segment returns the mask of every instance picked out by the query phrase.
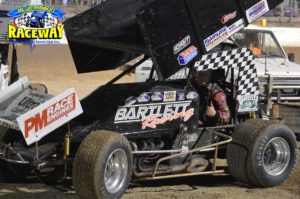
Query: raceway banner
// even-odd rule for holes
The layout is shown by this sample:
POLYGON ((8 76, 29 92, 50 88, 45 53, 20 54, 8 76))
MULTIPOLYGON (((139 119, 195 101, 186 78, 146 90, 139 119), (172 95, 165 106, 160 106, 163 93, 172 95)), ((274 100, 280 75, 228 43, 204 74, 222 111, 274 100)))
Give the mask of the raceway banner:
POLYGON ((27 144, 30 145, 40 140, 47 135, 53 131, 79 115, 83 112, 79 99, 74 88, 70 88, 72 89, 67 90, 61 94, 52 98, 44 103, 31 110, 17 118, 17 121, 20 128, 27 144))

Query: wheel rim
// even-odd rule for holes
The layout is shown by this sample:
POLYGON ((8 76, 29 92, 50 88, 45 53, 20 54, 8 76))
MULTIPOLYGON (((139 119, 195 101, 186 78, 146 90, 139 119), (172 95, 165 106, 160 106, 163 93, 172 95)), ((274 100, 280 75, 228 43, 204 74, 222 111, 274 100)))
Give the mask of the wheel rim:
POLYGON ((126 177, 127 177, 128 167, 128 161, 127 156, 124 150, 120 149, 117 149, 111 153, 106 163, 104 176, 104 180, 107 191, 111 193, 115 193, 121 190, 125 183, 126 177))
POLYGON ((263 166, 265 170, 268 174, 273 176, 277 176, 283 173, 289 164, 291 154, 290 149, 288 142, 284 139, 280 137, 275 137, 268 142, 264 150, 263 155, 263 166))

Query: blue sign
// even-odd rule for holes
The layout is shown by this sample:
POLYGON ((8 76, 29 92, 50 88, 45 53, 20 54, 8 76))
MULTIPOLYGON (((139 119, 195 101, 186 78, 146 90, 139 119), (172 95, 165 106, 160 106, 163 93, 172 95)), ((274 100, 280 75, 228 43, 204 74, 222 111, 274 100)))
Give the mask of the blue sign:
POLYGON ((177 58, 180 65, 185 65, 187 64, 194 58, 198 55, 198 51, 196 47, 192 45, 193 46, 191 46, 187 49, 179 54, 178 58, 177 58))

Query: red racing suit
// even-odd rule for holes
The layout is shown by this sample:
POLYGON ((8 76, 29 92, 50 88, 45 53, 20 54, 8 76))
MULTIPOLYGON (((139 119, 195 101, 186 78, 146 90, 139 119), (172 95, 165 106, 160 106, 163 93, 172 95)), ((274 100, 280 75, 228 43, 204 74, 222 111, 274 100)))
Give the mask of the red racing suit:
POLYGON ((215 85, 210 85, 208 86, 209 94, 208 104, 210 107, 211 103, 214 107, 216 111, 216 115, 214 117, 210 118, 211 117, 206 117, 208 124, 214 125, 218 124, 219 125, 224 125, 229 123, 231 114, 227 103, 227 98, 225 93, 218 85, 214 84, 215 85))

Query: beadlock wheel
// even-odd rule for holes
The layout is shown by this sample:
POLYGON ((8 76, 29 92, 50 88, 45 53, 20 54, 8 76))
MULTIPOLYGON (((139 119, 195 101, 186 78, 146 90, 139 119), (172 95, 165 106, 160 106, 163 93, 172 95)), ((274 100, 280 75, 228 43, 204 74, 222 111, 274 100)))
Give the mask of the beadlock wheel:
POLYGON ((128 167, 128 160, 125 151, 121 149, 116 149, 118 150, 113 151, 109 157, 106 163, 104 177, 105 184, 106 188, 109 192, 114 194, 115 193, 119 191, 124 185, 124 183, 126 179, 128 167))
POLYGON ((74 163, 73 174, 73 181, 75 189, 80 198, 98 199, 113 198, 120 198, 126 190, 131 179, 133 167, 133 158, 130 144, 126 138, 118 133, 109 131, 99 130, 100 131, 91 132, 82 142, 77 152, 74 163))
POLYGON ((233 139, 232 143, 228 144, 226 157, 230 174, 238 181, 260 187, 270 187, 277 186, 281 184, 290 177, 297 161, 297 144, 294 133, 290 128, 285 125, 273 122, 274 121, 267 121, 258 119, 256 120, 249 120, 238 125, 232 135, 233 139))
POLYGON ((266 171, 269 175, 275 176, 279 175, 283 173, 287 167, 290 160, 291 152, 290 153, 290 148, 288 142, 284 139, 280 137, 275 137, 268 142, 264 150, 264 155, 263 166, 266 171))

